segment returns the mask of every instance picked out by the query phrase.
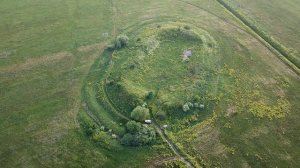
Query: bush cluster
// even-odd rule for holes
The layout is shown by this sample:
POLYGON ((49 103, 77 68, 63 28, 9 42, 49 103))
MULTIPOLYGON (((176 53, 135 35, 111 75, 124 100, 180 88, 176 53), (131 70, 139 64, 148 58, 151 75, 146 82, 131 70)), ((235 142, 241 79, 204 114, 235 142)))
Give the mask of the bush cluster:
POLYGON ((121 142, 122 145, 131 146, 139 146, 152 144, 156 139, 156 134, 155 129, 147 125, 142 125, 141 123, 134 121, 129 121, 126 125, 127 133, 122 137, 121 142))
POLYGON ((160 120, 164 120, 167 119, 167 113, 164 111, 161 110, 156 113, 156 117, 160 120))
POLYGON ((117 36, 117 37, 112 45, 108 46, 108 49, 112 50, 116 49, 120 49, 128 45, 129 38, 125 35, 121 35, 117 36))
POLYGON ((182 108, 184 112, 188 112, 190 110, 194 108, 194 109, 198 108, 199 109, 203 109, 204 107, 204 105, 203 104, 195 103, 188 102, 186 103, 182 106, 182 108))

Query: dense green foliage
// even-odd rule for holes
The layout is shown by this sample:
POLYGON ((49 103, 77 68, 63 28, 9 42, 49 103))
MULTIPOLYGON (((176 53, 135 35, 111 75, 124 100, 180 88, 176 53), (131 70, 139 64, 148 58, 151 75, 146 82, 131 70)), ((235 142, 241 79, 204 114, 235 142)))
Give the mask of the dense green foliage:
POLYGON ((114 43, 114 47, 117 49, 119 49, 123 47, 127 46, 129 38, 125 35, 121 35, 117 36, 117 37, 114 43))
POLYGON ((141 123, 133 121, 129 121, 126 125, 127 131, 129 133, 127 133, 122 137, 121 142, 123 145, 132 146, 139 146, 152 144, 156 139, 156 134, 155 129, 147 125, 142 125, 141 123))
POLYGON ((143 122, 144 121, 151 118, 150 117, 149 109, 146 108, 141 106, 137 106, 131 113, 131 116, 134 120, 143 122))

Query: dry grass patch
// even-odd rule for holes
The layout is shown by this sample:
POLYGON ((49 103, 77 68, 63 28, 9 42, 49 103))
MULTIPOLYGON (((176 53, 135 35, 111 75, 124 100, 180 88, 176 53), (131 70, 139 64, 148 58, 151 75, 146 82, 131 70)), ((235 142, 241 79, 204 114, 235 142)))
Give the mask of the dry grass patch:
POLYGON ((3 67, 0 67, 0 72, 4 74, 7 73, 20 72, 18 71, 28 70, 40 65, 45 65, 57 62, 58 61, 72 56, 72 54, 68 52, 60 52, 58 53, 44 56, 36 58, 30 58, 26 60, 25 61, 24 63, 16 64, 3 67))
POLYGON ((238 110, 236 106, 231 106, 226 110, 225 117, 232 117, 238 113, 238 110))
POLYGON ((205 156, 224 157, 226 158, 229 151, 228 150, 226 146, 220 142, 219 138, 220 134, 220 131, 215 127, 211 125, 207 125, 200 129, 198 130, 196 139, 192 141, 192 144, 196 144, 195 149, 197 151, 202 155, 205 156))
POLYGON ((80 52, 85 52, 83 53, 89 52, 94 50, 98 50, 98 51, 102 50, 105 45, 105 43, 97 43, 89 45, 79 47, 78 50, 80 52))
POLYGON ((247 140, 256 138, 262 135, 265 135, 269 133, 269 129, 265 126, 261 126, 263 127, 255 127, 252 129, 247 133, 242 136, 243 139, 247 141, 247 140))

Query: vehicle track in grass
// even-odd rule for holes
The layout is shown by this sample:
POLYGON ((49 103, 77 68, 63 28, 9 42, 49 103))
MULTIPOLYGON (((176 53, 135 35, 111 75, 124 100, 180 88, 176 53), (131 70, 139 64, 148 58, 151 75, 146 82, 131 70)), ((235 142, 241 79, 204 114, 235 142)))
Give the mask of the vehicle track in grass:
POLYGON ((178 160, 178 156, 173 156, 164 158, 159 158, 157 159, 152 161, 145 166, 145 168, 154 168, 158 166, 162 165, 167 162, 174 161, 178 160))
POLYGON ((153 116, 152 111, 151 113, 152 118, 151 116, 153 122, 153 126, 154 126, 157 132, 160 136, 168 145, 171 150, 185 163, 187 167, 191 168, 195 168, 195 166, 194 165, 186 155, 185 153, 180 150, 178 146, 174 143, 172 141, 167 135, 164 131, 156 121, 154 117, 153 116))

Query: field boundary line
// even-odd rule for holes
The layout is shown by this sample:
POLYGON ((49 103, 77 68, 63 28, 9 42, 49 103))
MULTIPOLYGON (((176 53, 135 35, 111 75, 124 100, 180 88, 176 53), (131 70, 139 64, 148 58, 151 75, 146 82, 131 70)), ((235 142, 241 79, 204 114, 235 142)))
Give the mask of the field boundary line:
POLYGON ((232 15, 242 23, 243 25, 247 27, 250 32, 254 37, 260 41, 272 52, 276 55, 277 55, 280 60, 289 67, 298 75, 300 75, 300 70, 298 66, 294 62, 297 60, 292 60, 290 59, 296 56, 292 56, 284 50, 286 50, 284 46, 270 37, 264 32, 262 31, 245 18, 237 11, 232 8, 232 7, 222 0, 216 0, 219 5, 221 6, 232 15))

